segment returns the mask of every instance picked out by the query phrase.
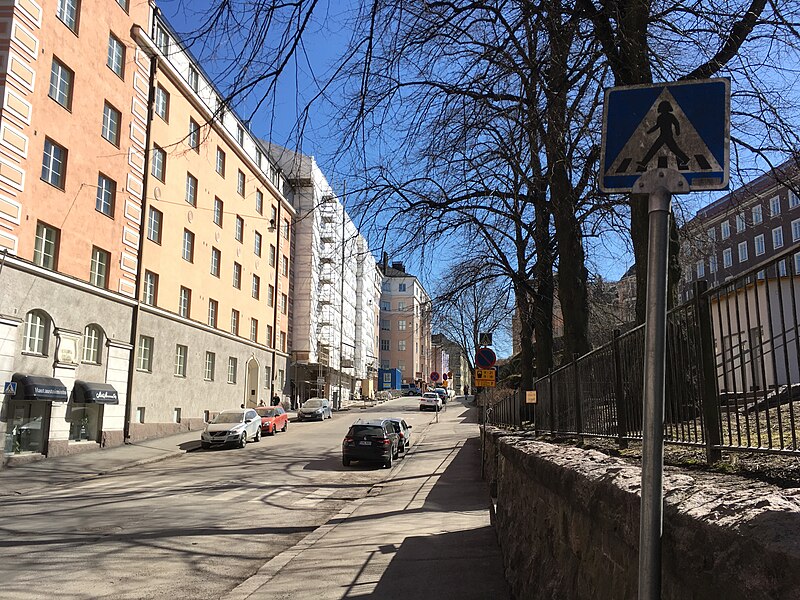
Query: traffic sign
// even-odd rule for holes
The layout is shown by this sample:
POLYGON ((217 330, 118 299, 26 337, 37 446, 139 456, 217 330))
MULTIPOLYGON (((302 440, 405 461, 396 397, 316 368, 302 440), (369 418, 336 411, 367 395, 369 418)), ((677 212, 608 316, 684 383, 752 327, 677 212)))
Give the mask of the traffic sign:
POLYGON ((475 362, 476 366, 484 369, 488 369, 495 365, 496 360, 496 356, 493 350, 487 347, 479 348, 476 354, 475 362))
POLYGON ((601 153, 600 189, 608 193, 633 191, 634 185, 644 172, 658 168, 670 168, 678 171, 686 178, 690 190, 720 190, 728 188, 729 171, 730 121, 730 80, 725 78, 618 87, 606 89, 605 96, 601 153))
POLYGON ((496 383, 495 374, 495 369, 483 369, 479 368, 475 370, 475 385, 478 387, 495 387, 496 383))
POLYGON ((442 380, 446 382, 448 378, 448 373, 442 373, 442 380))
POLYGON ((4 382, 4 395, 16 395, 17 389, 17 382, 9 382, 4 382))
POLYGON ((440 375, 438 372, 434 371, 432 373, 431 371, 430 377, 431 381, 435 382, 439 380, 440 376, 440 375))

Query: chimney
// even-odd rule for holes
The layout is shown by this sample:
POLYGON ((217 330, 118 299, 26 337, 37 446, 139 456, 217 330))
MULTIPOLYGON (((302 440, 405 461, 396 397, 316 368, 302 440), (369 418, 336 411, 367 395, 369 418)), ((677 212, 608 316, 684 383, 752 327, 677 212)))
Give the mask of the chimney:
POLYGON ((392 265, 393 268, 405 273, 404 264, 403 262, 393 262, 392 265))
POLYGON ((383 273, 385 274, 388 268, 388 254, 387 252, 383 252, 383 261, 382 259, 383 273))

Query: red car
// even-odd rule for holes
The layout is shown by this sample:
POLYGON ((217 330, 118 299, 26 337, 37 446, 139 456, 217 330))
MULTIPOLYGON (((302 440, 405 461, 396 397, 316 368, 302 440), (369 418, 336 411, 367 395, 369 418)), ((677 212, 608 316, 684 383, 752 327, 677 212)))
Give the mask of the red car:
POLYGON ((273 435, 279 430, 285 432, 288 427, 288 415, 282 407, 278 406, 272 407, 259 407, 255 409, 257 413, 261 418, 261 430, 263 434, 273 435))

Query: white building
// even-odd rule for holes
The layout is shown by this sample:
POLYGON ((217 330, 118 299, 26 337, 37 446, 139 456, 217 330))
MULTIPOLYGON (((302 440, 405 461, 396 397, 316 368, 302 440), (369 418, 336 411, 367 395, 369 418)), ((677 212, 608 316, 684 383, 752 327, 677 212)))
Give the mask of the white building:
POLYGON ((381 278, 365 238, 360 234, 314 159, 272 144, 269 151, 289 179, 291 201, 297 213, 294 225, 294 255, 291 350, 292 354, 291 378, 295 385, 293 396, 303 401, 309 397, 320 396, 330 398, 335 407, 345 400, 363 392, 371 394, 370 384, 362 391, 362 384, 372 379, 377 367, 377 330, 381 278))

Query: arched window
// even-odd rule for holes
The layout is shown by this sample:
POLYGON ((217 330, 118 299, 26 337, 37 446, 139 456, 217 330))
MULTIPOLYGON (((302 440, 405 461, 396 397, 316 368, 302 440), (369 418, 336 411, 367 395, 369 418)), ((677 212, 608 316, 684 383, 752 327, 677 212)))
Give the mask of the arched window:
POLYGON ((47 315, 40 311, 35 310, 26 313, 23 343, 23 351, 34 354, 45 355, 48 345, 48 339, 49 319, 47 315))
POLYGON ((103 340, 103 333, 100 327, 94 324, 86 325, 83 338, 83 351, 82 362, 89 363, 100 364, 100 351, 103 340))

